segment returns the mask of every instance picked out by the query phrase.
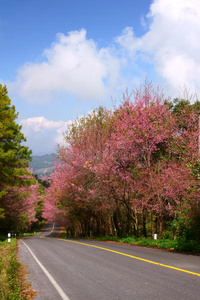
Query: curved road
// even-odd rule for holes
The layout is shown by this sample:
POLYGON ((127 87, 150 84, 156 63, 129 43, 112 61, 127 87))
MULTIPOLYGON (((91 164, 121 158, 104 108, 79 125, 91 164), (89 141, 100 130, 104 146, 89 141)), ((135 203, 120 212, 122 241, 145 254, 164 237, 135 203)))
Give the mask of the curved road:
POLYGON ((55 238, 60 233, 60 228, 49 222, 44 230, 39 234, 33 237, 25 238, 19 241, 19 258, 20 262, 28 265, 29 274, 28 278, 32 283, 32 289, 39 291, 35 300, 87 300, 120 300, 124 299, 151 300, 160 299, 165 300, 200 300, 200 256, 181 254, 154 249, 97 241, 74 239, 63 239, 55 238))

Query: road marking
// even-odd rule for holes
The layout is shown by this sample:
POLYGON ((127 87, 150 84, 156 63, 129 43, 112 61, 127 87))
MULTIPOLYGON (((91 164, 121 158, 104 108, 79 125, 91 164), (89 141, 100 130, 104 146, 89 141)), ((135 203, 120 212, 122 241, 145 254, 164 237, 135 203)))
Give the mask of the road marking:
POLYGON ((47 234, 39 237, 42 238, 47 237, 49 235, 54 231, 55 223, 54 221, 53 226, 52 230, 47 234))
POLYGON ((64 241, 69 242, 75 243, 99 249, 106 251, 107 251, 121 255, 132 258, 142 261, 150 263, 156 265, 168 268, 179 271, 186 273, 192 274, 193 275, 200 276, 200 273, 197 273, 182 269, 178 268, 168 265, 167 265, 152 261, 138 257, 127 254, 113 250, 110 249, 97 246, 84 243, 70 240, 67 239, 55 238, 56 239, 64 241))
POLYGON ((66 295, 62 289, 57 283, 55 280, 47 270, 37 258, 30 248, 29 248, 23 240, 21 240, 23 243, 27 248, 35 260, 46 275, 59 294, 62 299, 65 300, 70 300, 68 296, 66 295))

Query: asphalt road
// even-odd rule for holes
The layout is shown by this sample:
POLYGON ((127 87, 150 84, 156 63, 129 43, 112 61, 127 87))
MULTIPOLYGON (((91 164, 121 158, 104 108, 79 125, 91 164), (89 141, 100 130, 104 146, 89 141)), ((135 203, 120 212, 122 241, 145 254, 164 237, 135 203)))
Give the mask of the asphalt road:
POLYGON ((25 238, 19 241, 19 260, 28 266, 29 273, 28 278, 32 283, 32 288, 38 291, 35 300, 55 300, 59 299, 68 300, 120 300, 124 299, 149 300, 153 300, 157 299, 162 300, 200 300, 200 256, 181 254, 154 249, 98 241, 78 240, 68 240, 55 238, 59 232, 60 228, 55 226, 53 229, 53 224, 47 224, 45 230, 37 236, 25 238))

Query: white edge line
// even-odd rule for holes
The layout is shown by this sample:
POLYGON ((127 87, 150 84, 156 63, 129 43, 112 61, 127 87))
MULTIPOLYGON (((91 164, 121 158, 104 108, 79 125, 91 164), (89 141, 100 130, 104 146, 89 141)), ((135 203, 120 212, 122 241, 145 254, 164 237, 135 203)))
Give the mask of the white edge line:
POLYGON ((41 263, 37 258, 32 251, 26 244, 23 240, 21 240, 23 243, 27 248, 35 260, 46 275, 59 294, 63 300, 70 300, 68 296, 66 295, 62 289, 57 283, 55 280, 47 270, 41 263))

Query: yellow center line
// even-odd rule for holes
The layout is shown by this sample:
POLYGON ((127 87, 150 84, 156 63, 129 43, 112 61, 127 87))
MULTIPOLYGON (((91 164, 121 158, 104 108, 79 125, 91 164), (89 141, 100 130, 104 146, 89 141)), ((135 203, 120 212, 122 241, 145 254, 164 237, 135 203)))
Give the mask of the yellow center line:
POLYGON ((84 243, 70 240, 66 239, 59 238, 55 238, 55 239, 78 244, 99 249, 110 252, 114 253, 128 257, 142 261, 150 263, 156 265, 164 267, 175 270, 180 271, 186 273, 192 274, 193 275, 200 276, 200 273, 197 273, 186 270, 179 268, 174 267, 169 265, 167 265, 160 263, 145 259, 131 255, 124 253, 113 250, 110 249, 97 246, 84 243))
POLYGON ((55 221, 53 224, 53 228, 52 229, 48 234, 41 236, 40 237, 40 238, 44 238, 51 234, 54 230, 55 225, 55 221))

